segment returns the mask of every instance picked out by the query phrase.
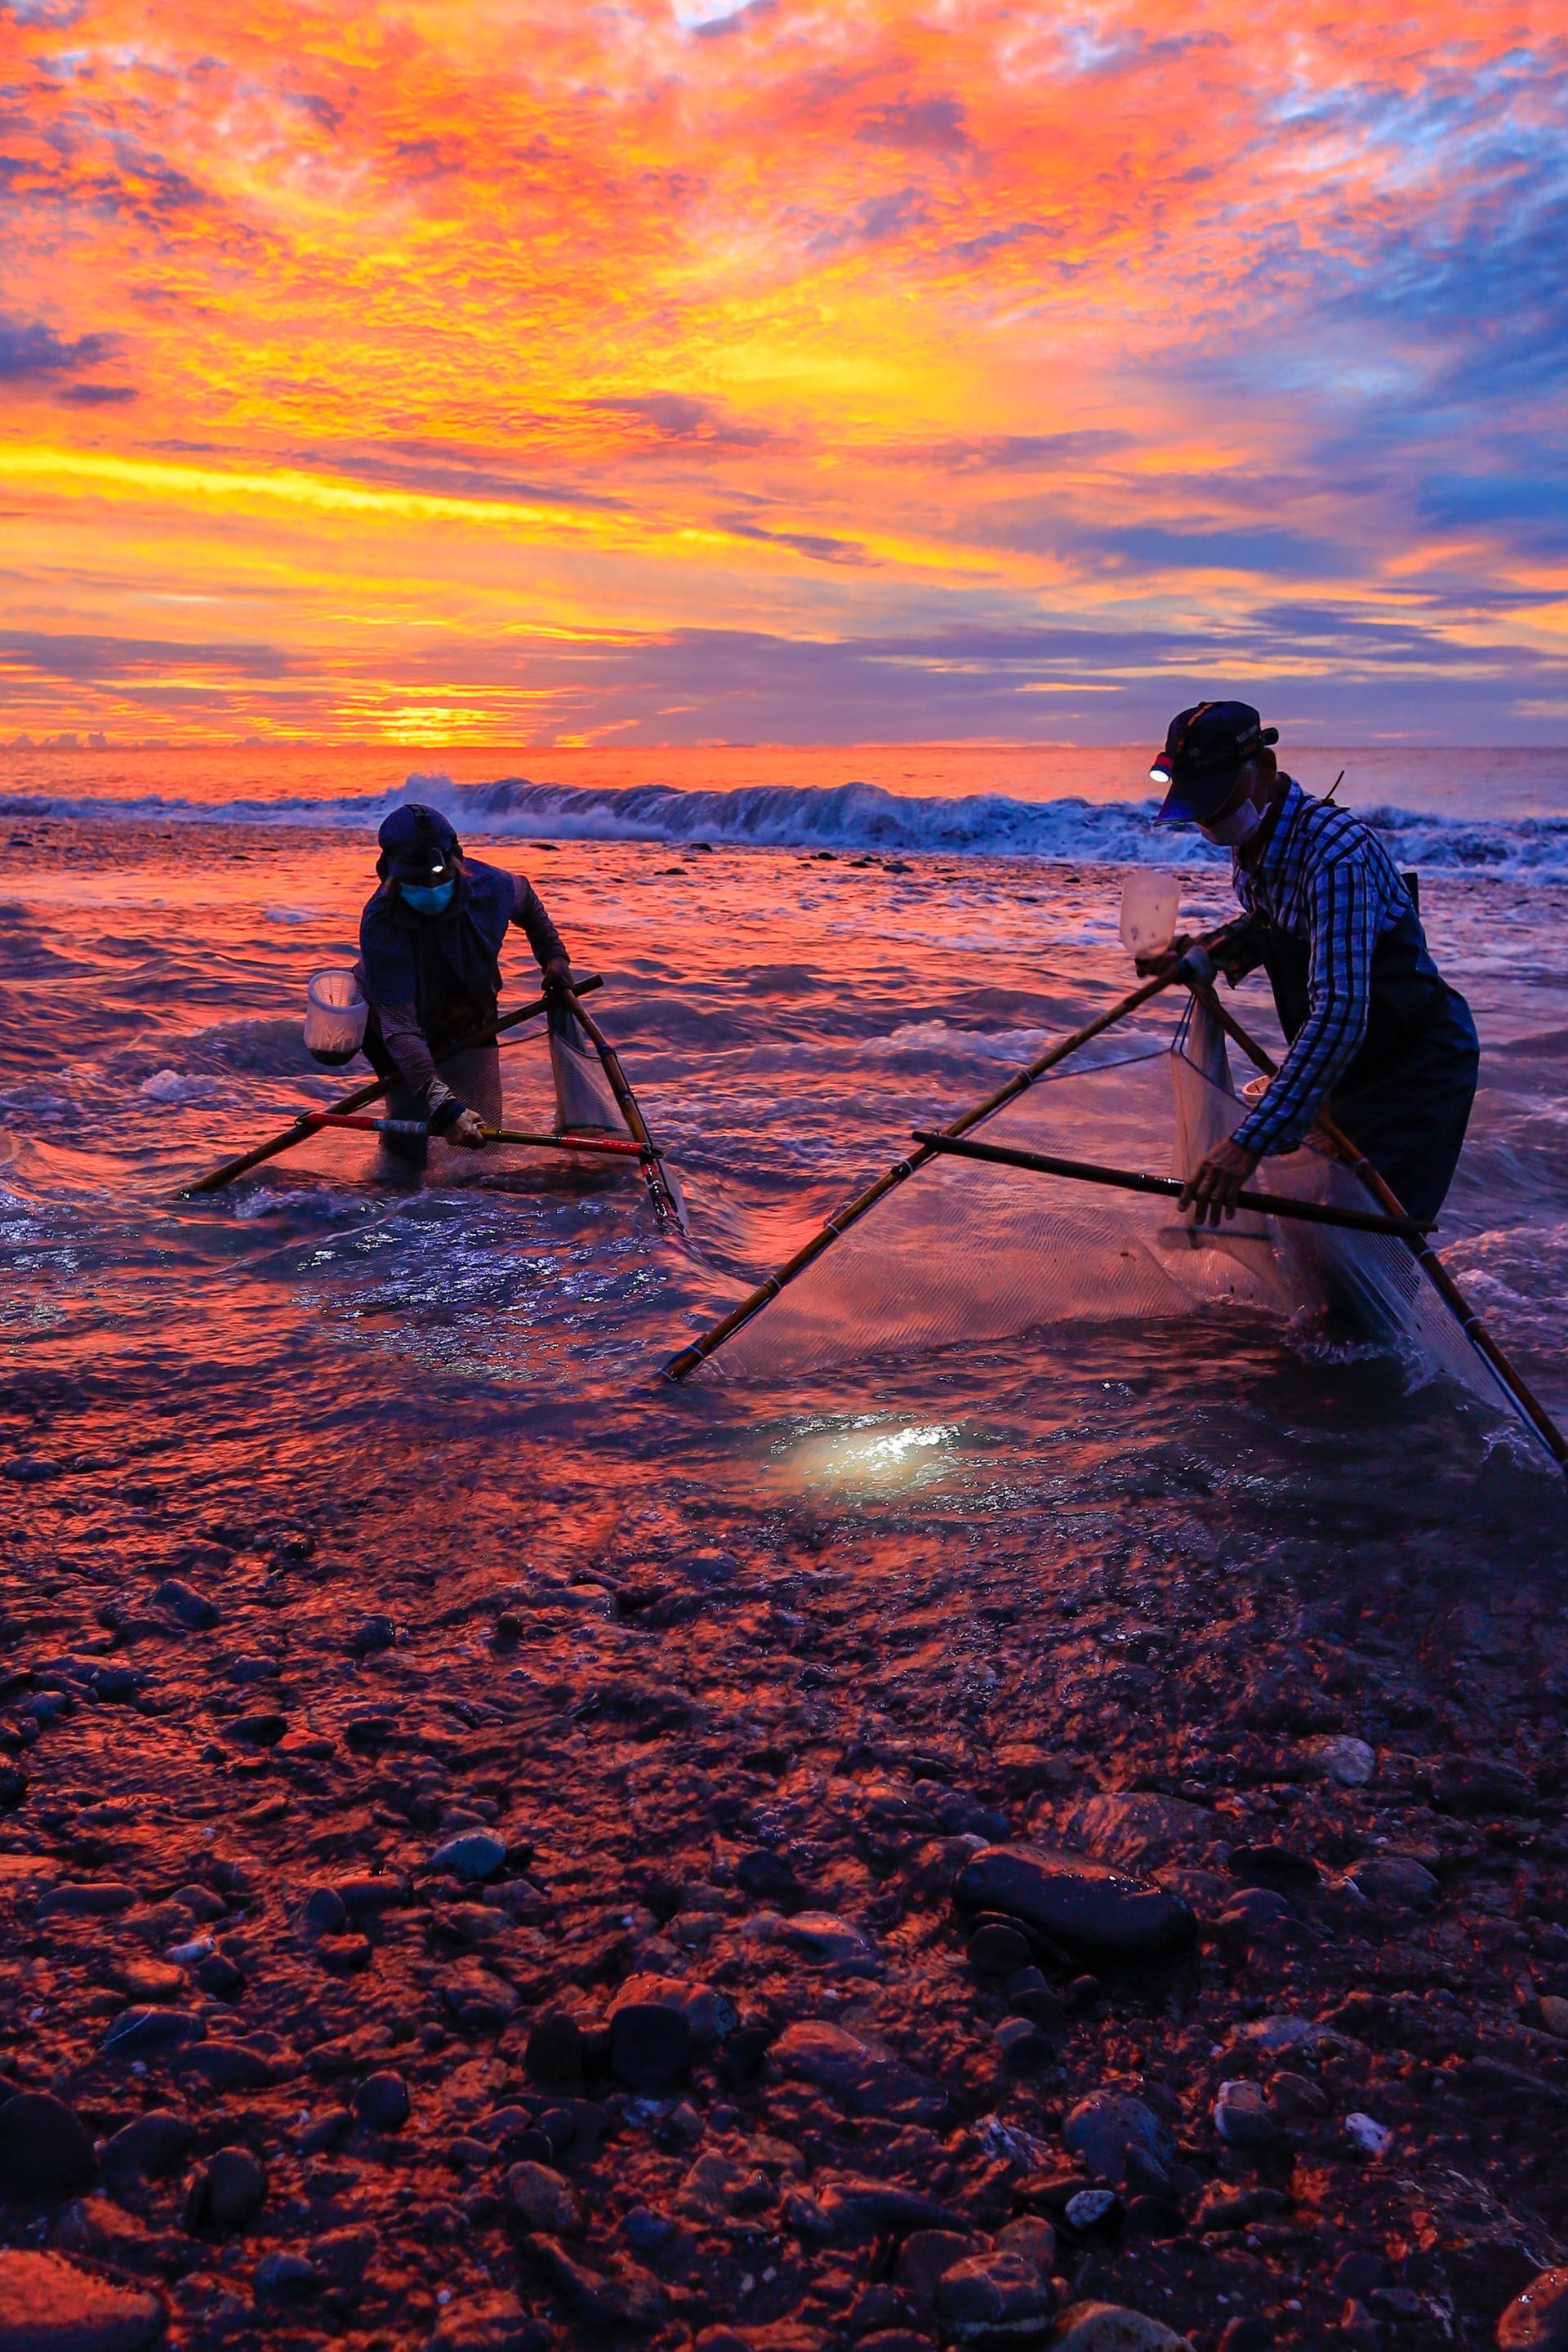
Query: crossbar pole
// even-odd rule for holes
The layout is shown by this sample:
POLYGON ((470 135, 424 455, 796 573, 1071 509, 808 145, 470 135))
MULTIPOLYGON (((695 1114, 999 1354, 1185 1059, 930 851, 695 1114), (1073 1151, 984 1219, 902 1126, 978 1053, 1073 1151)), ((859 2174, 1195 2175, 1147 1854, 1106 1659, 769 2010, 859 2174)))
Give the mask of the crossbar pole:
MULTIPOLYGON (((1179 1200, 1184 1189, 1184 1181, 917 1130, 914 1139, 945 1155, 1146 1194, 1179 1200)), ((1425 1229, 1403 1216, 1337 1209, 1325 1204, 1245 1190, 1236 1196, 1237 1206, 1267 1214, 1410 1240, 1425 1229)))

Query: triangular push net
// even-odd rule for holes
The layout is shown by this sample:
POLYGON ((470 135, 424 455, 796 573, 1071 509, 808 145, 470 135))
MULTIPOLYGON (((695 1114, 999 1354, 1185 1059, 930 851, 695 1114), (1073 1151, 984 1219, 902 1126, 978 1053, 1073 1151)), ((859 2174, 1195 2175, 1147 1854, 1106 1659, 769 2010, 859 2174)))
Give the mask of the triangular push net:
MULTIPOLYGON (((1243 1213, 1218 1233, 1200 1232, 1174 1202, 942 1155, 889 1192, 707 1360, 710 1375, 745 1380, 1010 1338, 1069 1323, 1146 1322, 1245 1307, 1287 1319, 1321 1318, 1335 1336, 1380 1344, 1450 1375, 1491 1404, 1518 1412, 1515 1399, 1423 1276, 1411 1251, 1400 1239, 1243 1213)), ((1201 998, 1191 999, 1173 1035, 1106 1034, 966 1130, 985 1143, 1184 1177, 1242 1118, 1223 1032, 1201 998)), ((1364 1213, 1369 1197, 1350 1168, 1316 1143, 1263 1164, 1259 1185, 1279 1194, 1364 1213)))

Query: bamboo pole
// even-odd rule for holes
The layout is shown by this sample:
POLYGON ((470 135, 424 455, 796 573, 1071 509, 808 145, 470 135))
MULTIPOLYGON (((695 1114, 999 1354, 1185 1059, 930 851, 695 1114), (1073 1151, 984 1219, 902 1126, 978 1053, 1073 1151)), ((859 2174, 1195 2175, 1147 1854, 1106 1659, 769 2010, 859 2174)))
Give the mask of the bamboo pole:
MULTIPOLYGON (((710 1329, 666 1362, 662 1375, 677 1382, 684 1381, 882 1199, 936 1156, 936 1147, 923 1144, 915 1153, 895 1164, 830 1218, 805 1244, 710 1329)), ((1025 1090, 1053 1067, 1187 974, 1184 956, 1170 971, 1153 976, 1106 1011, 1048 1050, 941 1132, 947 1137, 961 1136, 1025 1090)))
MULTIPOLYGON (((1177 1200, 1184 1190, 1184 1181, 917 1130, 914 1139, 944 1155, 1177 1200)), ((1245 1190, 1236 1196, 1237 1206, 1268 1214, 1408 1240, 1420 1237, 1424 1229, 1404 1216, 1339 1209, 1321 1203, 1245 1190)))
POLYGON ((624 1158, 641 1158, 640 1147, 632 1139, 571 1133, 547 1133, 510 1129, 486 1129, 485 1143, 498 1142, 574 1153, 598 1154, 624 1158))
MULTIPOLYGON (((215 1192, 246 1172, 304 1141, 327 1116, 346 1116, 385 1096, 391 1082, 374 1078, 330 1107, 327 1113, 302 1111, 289 1127, 254 1150, 225 1162, 183 1189, 186 1197, 215 1192)), ((442 1060, 482 1045, 547 1009, 548 1000, 542 997, 465 1036, 438 1057, 442 1060)), ((582 993, 602 987, 601 976, 587 975, 577 986, 582 993)))
MULTIPOLYGON (((1429 1244, 1407 1233, 1405 1237, 1422 1269, 1485 1361, 1498 1378, 1560 1467, 1568 1473, 1568 1440, 1505 1354, 1429 1244)), ((1405 1216, 1403 1205, 1384 1178, 1332 1118, 1321 1112, 1316 1122, 1324 1137, 1390 1215, 1405 1216)), ((1260 1071, 1273 1077, 1279 1066, 1220 1003, 1212 984, 1188 982, 1193 993, 1202 1001, 1226 1032, 1260 1071)))
POLYGON ((637 1149, 639 1163, 655 1213, 659 1223, 682 1226, 684 1222, 658 1151, 614 1047, 578 1002, 578 990, 567 985, 561 992, 593 1045, 637 1149))

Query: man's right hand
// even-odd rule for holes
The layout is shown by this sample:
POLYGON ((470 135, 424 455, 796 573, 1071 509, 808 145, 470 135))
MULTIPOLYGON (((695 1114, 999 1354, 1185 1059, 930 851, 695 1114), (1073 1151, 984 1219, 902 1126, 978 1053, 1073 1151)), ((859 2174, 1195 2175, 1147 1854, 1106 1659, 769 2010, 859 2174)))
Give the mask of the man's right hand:
POLYGON ((1134 957, 1135 972, 1142 979, 1169 977, 1173 974, 1182 960, 1182 950, 1173 946, 1155 955, 1134 957))
POLYGON ((487 1129, 478 1113, 466 1107, 450 1127, 447 1129, 442 1139, 450 1144, 465 1149, 481 1149, 487 1139, 487 1129))

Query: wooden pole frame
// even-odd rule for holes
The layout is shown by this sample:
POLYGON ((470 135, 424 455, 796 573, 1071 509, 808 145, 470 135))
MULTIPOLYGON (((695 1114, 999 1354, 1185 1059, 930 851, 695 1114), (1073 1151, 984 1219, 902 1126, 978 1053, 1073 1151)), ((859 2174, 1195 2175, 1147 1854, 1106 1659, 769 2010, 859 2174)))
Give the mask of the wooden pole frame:
MULTIPOLYGON (((305 1141, 326 1116, 344 1116, 386 1096, 391 1081, 376 1078, 321 1110, 301 1112, 289 1127, 263 1144, 217 1166, 183 1189, 185 1197, 216 1192, 246 1172, 305 1141)), ((466 1035, 438 1057, 443 1060, 479 1046, 548 1010, 549 997, 544 996, 466 1035)), ((604 985, 600 975, 593 974, 577 983, 577 993, 588 992, 604 985)))
MULTIPOLYGON (((924 1144, 891 1168, 835 1213, 805 1244, 710 1328, 668 1360, 662 1369, 663 1376, 678 1383, 683 1381, 881 1200, 938 1155, 936 1144, 924 1144)), ((952 1120, 942 1132, 945 1137, 959 1137, 1027 1088, 1049 1070, 1173 984, 1197 976, 1185 961, 1194 943, 1183 942, 1180 961, 1168 971, 1155 975, 1020 1070, 980 1103, 952 1120)), ((1194 944, 1201 949, 1218 933, 1194 944)), ((1202 969, 1210 968, 1205 954, 1202 969)))

